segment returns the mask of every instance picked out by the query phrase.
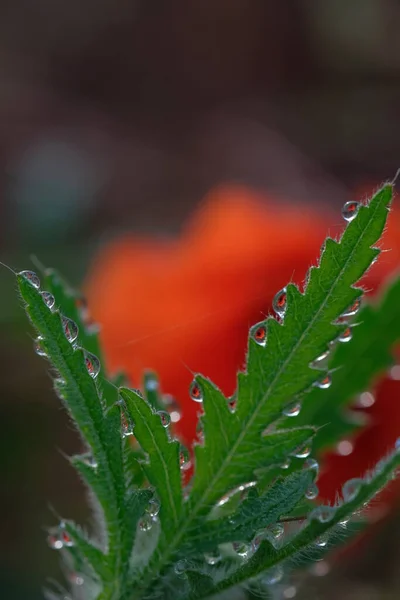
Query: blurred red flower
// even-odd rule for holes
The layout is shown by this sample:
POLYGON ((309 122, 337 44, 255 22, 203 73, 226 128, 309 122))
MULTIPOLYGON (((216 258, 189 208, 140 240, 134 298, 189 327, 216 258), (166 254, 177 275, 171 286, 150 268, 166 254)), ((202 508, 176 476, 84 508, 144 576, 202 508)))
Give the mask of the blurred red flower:
MULTIPOLYGON (((159 375, 163 390, 173 395, 182 407, 182 418, 176 427, 188 443, 195 437, 198 405, 189 398, 188 392, 193 372, 200 372, 210 378, 229 396, 234 391, 237 371, 244 363, 249 327, 270 310, 273 295, 290 280, 301 283, 309 266, 315 263, 322 243, 327 234, 336 237, 344 227, 340 214, 325 206, 304 206, 288 204, 239 187, 225 186, 211 192, 199 210, 195 212, 178 240, 126 237, 105 248, 97 258, 87 284, 89 304, 93 315, 102 325, 102 339, 109 370, 124 369, 134 385, 139 385, 145 368, 154 369, 159 375)), ((320 479, 321 496, 333 496, 344 479, 362 474, 392 446, 400 432, 400 381, 386 379, 378 386, 376 403, 368 411, 372 417, 372 424, 367 436, 365 431, 358 435, 354 452, 346 457, 331 454, 326 459, 326 468, 320 479)), ((390 248, 371 269, 362 282, 369 289, 376 290, 382 280, 400 264, 399 214, 393 211, 383 242, 383 248, 390 248)))

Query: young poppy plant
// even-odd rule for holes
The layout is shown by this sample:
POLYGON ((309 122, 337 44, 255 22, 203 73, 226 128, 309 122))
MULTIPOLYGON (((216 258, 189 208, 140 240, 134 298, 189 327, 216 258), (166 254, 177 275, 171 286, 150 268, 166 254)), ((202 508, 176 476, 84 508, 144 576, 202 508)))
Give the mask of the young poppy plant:
MULTIPOLYGON (((302 206, 280 202, 240 187, 228 186, 212 191, 186 225, 179 239, 167 240, 127 236, 104 248, 97 257, 86 286, 88 299, 93 316, 102 326, 101 336, 108 368, 112 371, 122 369, 128 376, 132 385, 140 385, 144 370, 150 367, 158 373, 163 390, 175 397, 181 408, 181 419, 175 422, 176 429, 188 445, 195 439, 199 405, 191 399, 189 391, 194 372, 200 372, 215 382, 227 397, 233 393, 236 383, 236 374, 243 366, 250 326, 259 321, 274 308, 278 315, 285 309, 285 286, 290 280, 301 284, 310 265, 314 263, 327 232, 333 237, 338 236, 345 224, 331 208, 315 211, 315 206, 302 206)), ((319 485, 322 498, 332 498, 343 481, 362 474, 394 445, 400 426, 400 381, 387 378, 379 382, 374 392, 375 400, 366 404, 365 409, 371 417, 370 425, 352 440, 344 440, 334 453, 326 455, 319 485)), ((400 265, 400 215, 396 206, 383 240, 384 253, 362 280, 365 289, 376 292, 381 282, 400 265)), ((265 330, 259 327, 255 334, 265 344, 265 330)), ((348 220, 353 218, 356 202, 349 206, 348 220)))

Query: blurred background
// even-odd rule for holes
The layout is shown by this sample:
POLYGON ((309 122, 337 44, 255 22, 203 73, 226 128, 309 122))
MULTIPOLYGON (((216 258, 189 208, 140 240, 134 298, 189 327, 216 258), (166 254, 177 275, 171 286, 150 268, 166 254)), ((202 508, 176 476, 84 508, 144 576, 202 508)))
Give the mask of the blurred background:
MULTIPOLYGON (((45 264, 58 267, 73 284, 80 285, 98 248, 124 232, 177 236, 185 221, 206 194, 221 183, 239 183, 281 202, 311 205, 319 212, 340 207, 355 191, 394 176, 400 162, 400 3, 396 0, 298 0, 290 2, 259 0, 73 0, 4 0, 0 4, 0 259, 17 269, 30 268, 29 255, 34 252, 45 264)), ((54 395, 46 363, 32 353, 32 333, 15 296, 13 280, 6 270, 0 271, 0 451, 1 473, 0 522, 0 598, 7 600, 40 600, 46 577, 59 577, 58 556, 46 547, 44 526, 55 523, 49 503, 61 514, 84 522, 89 515, 80 483, 59 452, 75 452, 80 444, 54 395)), ((396 510, 361 550, 340 563, 327 578, 314 577, 305 585, 305 598, 394 598, 400 595, 400 520, 396 510)))

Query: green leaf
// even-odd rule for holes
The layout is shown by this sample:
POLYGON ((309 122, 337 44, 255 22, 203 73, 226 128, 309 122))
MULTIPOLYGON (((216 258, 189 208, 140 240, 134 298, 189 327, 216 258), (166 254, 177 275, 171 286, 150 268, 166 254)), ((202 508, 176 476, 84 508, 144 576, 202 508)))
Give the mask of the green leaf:
POLYGON ((183 554, 188 554, 191 545, 196 552, 202 551, 206 552, 215 549, 217 545, 237 541, 251 541, 258 534, 262 534, 263 530, 272 524, 276 524, 281 517, 291 512, 303 498, 315 478, 316 472, 311 469, 298 471, 282 479, 278 479, 265 493, 259 497, 255 488, 250 488, 248 497, 241 503, 237 511, 228 517, 207 522, 198 530, 197 534, 192 534, 190 540, 190 546, 182 550, 183 554))
MULTIPOLYGON (((315 388, 304 398, 302 409, 296 420, 299 424, 313 423, 318 429, 313 445, 315 451, 333 444, 340 438, 353 432, 359 425, 348 411, 343 410, 357 395, 369 389, 377 377, 386 371, 394 362, 392 350, 394 344, 400 340, 400 320, 399 316, 400 298, 400 278, 396 278, 390 284, 377 304, 366 304, 355 318, 357 325, 352 328, 353 335, 350 342, 337 345, 329 364, 329 369, 335 371, 331 387, 326 390, 315 388)), ((289 426, 291 419, 286 419, 282 426, 289 426)))
MULTIPOLYGON (((341 522, 345 521, 369 502, 392 478, 394 471, 400 467, 400 452, 397 448, 393 453, 379 463, 373 472, 364 479, 352 480, 343 485, 343 495, 346 496, 345 489, 353 488, 353 493, 346 497, 335 507, 329 507, 319 506, 310 513, 307 525, 278 549, 268 542, 263 542, 253 557, 242 567, 215 587, 214 593, 219 593, 236 586, 244 584, 278 564, 289 560, 292 564, 296 565, 296 556, 300 556, 306 551, 315 550, 315 544, 325 536, 336 535, 341 522)), ((198 599, 206 596, 195 593, 190 596, 190 600, 198 599)))
MULTIPOLYGON (((347 327, 336 321, 363 293, 355 285, 380 252, 372 247, 378 240, 384 228, 392 195, 392 185, 387 184, 377 192, 368 205, 360 206, 357 216, 347 226, 339 242, 327 238, 318 267, 312 267, 303 294, 292 283, 286 287, 286 308, 283 321, 278 321, 271 317, 251 330, 246 371, 239 374, 237 391, 233 399, 235 408, 231 410, 228 401, 218 389, 205 378, 198 376, 191 396, 202 400, 204 412, 202 419, 204 438, 195 448, 196 467, 189 499, 185 505, 178 526, 169 532, 168 545, 161 545, 157 554, 136 584, 138 598, 151 591, 154 578, 166 569, 180 547, 190 543, 190 536, 202 526, 210 511, 223 495, 240 485, 256 479, 258 470, 278 464, 282 459, 282 447, 285 455, 306 456, 310 451, 297 447, 309 441, 314 429, 294 427, 282 431, 276 429, 285 408, 311 390, 322 375, 310 366, 347 327)), ((263 480, 265 486, 267 480, 264 473, 263 480)))
POLYGON ((170 440, 166 429, 163 425, 160 416, 144 398, 139 395, 136 391, 125 388, 120 388, 119 393, 126 406, 127 411, 133 424, 135 436, 149 460, 143 463, 143 469, 150 483, 155 489, 161 505, 160 518, 162 529, 166 541, 178 525, 183 503, 179 458, 180 448, 179 442, 170 440))

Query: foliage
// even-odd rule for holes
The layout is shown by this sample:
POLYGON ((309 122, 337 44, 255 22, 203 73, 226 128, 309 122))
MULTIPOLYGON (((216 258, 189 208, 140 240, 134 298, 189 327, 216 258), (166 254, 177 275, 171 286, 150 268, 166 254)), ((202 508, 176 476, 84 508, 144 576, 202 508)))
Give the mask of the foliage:
POLYGON ((397 280, 377 308, 366 307, 359 311, 362 290, 355 285, 379 254, 375 245, 383 232, 392 196, 392 184, 385 184, 367 205, 348 204, 342 212, 348 224, 340 240, 327 239, 318 265, 310 269, 303 292, 291 282, 274 299, 275 314, 250 329, 246 370, 239 373, 236 394, 228 399, 206 377, 196 375, 189 393, 202 409, 198 442, 191 453, 175 438, 167 407, 159 393, 157 378, 151 373, 145 374, 142 391, 128 388, 106 374, 97 333, 82 299, 71 290, 53 270, 42 270, 43 291, 36 273, 27 270, 15 275, 27 314, 38 333, 35 350, 48 358, 55 373, 55 389, 83 438, 84 452, 70 459, 90 489, 96 509, 97 529, 89 535, 72 522, 62 521, 49 534, 49 543, 62 553, 70 577, 69 592, 48 591, 48 598, 67 597, 86 600, 199 599, 225 592, 268 596, 268 589, 299 564, 318 559, 352 532, 351 519, 391 479, 400 463, 400 449, 396 448, 362 479, 349 481, 342 487, 341 498, 334 507, 316 505, 318 464, 309 457, 313 450, 334 442, 348 427, 338 411, 337 393, 340 388, 342 405, 367 388, 375 374, 391 364, 390 349, 400 334, 397 316, 400 285, 397 280), (355 313, 362 323, 358 328, 350 320, 355 313))

